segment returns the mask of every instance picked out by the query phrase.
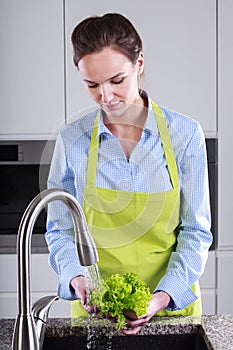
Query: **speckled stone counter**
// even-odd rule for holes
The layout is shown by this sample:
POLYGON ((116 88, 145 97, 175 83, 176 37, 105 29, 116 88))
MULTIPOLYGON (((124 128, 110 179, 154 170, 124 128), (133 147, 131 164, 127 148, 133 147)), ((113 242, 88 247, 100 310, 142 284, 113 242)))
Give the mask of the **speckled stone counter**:
MULTIPOLYGON (((148 325, 144 327, 140 334, 147 335, 170 334, 178 334, 197 333, 204 332, 208 341, 214 350, 233 350, 233 316, 210 316, 202 316, 202 318, 184 317, 158 317, 160 318, 154 317, 148 325)), ((49 319, 46 331, 46 336, 61 337, 73 335, 83 335, 87 334, 87 324, 86 320, 76 322, 70 319, 49 319)), ((0 319, 0 350, 10 350, 15 319, 0 319)), ((117 330, 108 322, 101 320, 93 320, 91 326, 93 331, 103 334, 107 333, 113 335, 123 335, 117 330)))

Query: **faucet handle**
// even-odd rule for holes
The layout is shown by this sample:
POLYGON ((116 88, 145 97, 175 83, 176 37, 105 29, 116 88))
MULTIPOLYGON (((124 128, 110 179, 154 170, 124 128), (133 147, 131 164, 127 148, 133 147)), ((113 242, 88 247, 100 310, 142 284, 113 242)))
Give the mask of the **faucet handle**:
POLYGON ((49 310, 54 301, 58 300, 59 298, 57 295, 55 296, 45 296, 41 298, 34 303, 32 307, 32 312, 35 319, 39 319, 45 322, 47 321, 49 310))
POLYGON ((35 302, 32 307, 32 313, 34 317, 36 330, 39 342, 39 350, 42 350, 45 333, 47 318, 48 320, 48 315, 50 308, 54 301, 58 300, 60 298, 57 296, 44 296, 35 302))

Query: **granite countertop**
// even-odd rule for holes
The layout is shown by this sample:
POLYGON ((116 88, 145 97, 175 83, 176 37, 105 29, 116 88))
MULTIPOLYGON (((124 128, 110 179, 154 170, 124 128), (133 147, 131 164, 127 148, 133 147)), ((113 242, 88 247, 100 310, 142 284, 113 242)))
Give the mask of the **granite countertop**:
MULTIPOLYGON (((233 350, 233 316, 229 315, 221 316, 210 315, 208 316, 203 316, 200 318, 188 317, 154 317, 143 329, 139 334, 147 335, 166 334, 172 334, 177 333, 181 334, 203 332, 204 329, 208 342, 212 345, 212 349, 217 350, 233 350)), ((46 336, 61 337, 73 335, 82 335, 87 334, 87 320, 78 320, 75 325, 75 321, 68 318, 55 318, 48 320, 48 324, 46 330, 46 336)), ((12 337, 15 319, 0 319, 0 350, 11 350, 12 337)), ((107 321, 101 320, 93 320, 91 326, 94 332, 96 330, 103 334, 107 333, 113 335, 123 335, 118 331, 107 321)))

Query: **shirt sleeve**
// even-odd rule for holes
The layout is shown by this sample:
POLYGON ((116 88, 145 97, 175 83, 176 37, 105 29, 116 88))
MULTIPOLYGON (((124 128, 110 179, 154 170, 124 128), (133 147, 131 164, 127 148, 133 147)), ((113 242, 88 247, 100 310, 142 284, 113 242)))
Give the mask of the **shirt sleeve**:
POLYGON ((180 201, 181 205, 180 212, 180 223, 178 229, 177 247, 175 251, 171 254, 166 273, 159 282, 155 290, 162 290, 168 293, 171 297, 171 301, 167 308, 171 310, 178 310, 185 307, 197 299, 197 297, 190 288, 202 275, 207 260, 209 248, 212 242, 212 235, 210 231, 210 208, 209 195, 208 174, 206 150, 204 135, 198 123, 197 127, 187 146, 184 151, 180 164, 178 164, 180 187, 180 201))
MULTIPOLYGON (((66 205, 60 201, 55 201, 48 204, 47 227, 47 231, 45 235, 49 250, 49 262, 51 267, 55 271, 59 278, 58 295, 63 299, 71 300, 76 299, 74 291, 70 284, 71 280, 76 276, 84 274, 83 268, 80 264, 75 244, 75 240, 72 217, 66 205)), ((61 188, 68 191, 75 196, 74 180, 74 176, 68 166, 67 161, 67 156, 65 146, 61 134, 59 134, 56 143, 48 180, 48 188, 61 188)))

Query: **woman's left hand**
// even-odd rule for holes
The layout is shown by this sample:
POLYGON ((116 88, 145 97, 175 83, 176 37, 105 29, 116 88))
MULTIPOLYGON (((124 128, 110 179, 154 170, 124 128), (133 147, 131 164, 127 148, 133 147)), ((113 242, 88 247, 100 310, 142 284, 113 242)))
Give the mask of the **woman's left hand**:
POLYGON ((154 294, 151 295, 152 299, 150 300, 146 315, 139 317, 134 313, 136 312, 128 311, 125 312, 127 327, 127 329, 123 329, 121 330, 123 334, 129 335, 133 335, 139 332, 148 321, 158 312, 168 306, 168 305, 170 301, 170 297, 167 293, 163 291, 159 291, 154 294))

